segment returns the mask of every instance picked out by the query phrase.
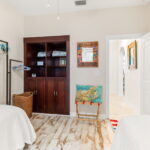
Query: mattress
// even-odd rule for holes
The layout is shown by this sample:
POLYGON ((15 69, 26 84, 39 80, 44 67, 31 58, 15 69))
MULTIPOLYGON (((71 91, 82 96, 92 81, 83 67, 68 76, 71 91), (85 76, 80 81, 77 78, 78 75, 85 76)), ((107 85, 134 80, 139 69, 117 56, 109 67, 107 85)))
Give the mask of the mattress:
POLYGON ((33 127, 30 122, 30 121, 25 112, 21 109, 17 107, 4 105, 0 105, 0 150, 14 150, 23 149, 25 145, 25 143, 27 144, 31 144, 35 141, 36 137, 36 135, 33 127))

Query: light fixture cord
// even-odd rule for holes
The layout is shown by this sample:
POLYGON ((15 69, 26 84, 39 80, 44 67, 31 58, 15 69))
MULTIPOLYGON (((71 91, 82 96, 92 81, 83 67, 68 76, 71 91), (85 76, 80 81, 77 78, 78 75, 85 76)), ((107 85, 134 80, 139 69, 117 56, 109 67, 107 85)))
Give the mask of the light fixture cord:
POLYGON ((57 0, 57 17, 60 17, 60 0, 57 0))

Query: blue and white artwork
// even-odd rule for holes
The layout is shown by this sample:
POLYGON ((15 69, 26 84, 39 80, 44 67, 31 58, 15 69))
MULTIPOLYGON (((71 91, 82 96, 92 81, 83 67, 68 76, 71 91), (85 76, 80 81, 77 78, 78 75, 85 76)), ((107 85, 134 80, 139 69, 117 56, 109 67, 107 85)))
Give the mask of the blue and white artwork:
POLYGON ((129 68, 130 70, 137 69, 137 42, 135 41, 131 43, 128 47, 128 54, 129 68))
POLYGON ((8 43, 4 41, 1 41, 0 39, 0 53, 6 53, 8 50, 8 43))

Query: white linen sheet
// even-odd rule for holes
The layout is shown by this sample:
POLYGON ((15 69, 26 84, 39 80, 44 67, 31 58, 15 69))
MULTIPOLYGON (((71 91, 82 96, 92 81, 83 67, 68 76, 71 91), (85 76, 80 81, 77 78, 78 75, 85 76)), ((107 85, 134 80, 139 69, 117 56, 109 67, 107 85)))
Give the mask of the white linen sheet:
POLYGON ((150 150, 150 116, 134 116, 132 117, 127 117, 123 119, 121 121, 120 120, 115 134, 112 145, 111 150, 150 150))
POLYGON ((35 131, 34 130, 31 124, 29 119, 26 114, 23 110, 17 107, 12 106, 0 105, 0 150, 14 150, 23 149, 25 143, 30 144, 31 144, 35 141, 36 137, 35 131))

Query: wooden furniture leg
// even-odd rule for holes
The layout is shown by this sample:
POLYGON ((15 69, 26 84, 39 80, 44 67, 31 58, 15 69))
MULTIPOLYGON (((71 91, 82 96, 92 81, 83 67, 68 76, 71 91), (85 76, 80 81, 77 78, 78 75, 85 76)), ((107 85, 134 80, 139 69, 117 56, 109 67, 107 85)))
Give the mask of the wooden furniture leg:
POLYGON ((80 102, 76 102, 76 112, 78 119, 83 120, 87 120, 94 121, 98 122, 99 120, 100 108, 100 104, 96 103, 92 103, 86 102, 84 103, 80 102), (81 114, 79 112, 79 104, 89 105, 93 105, 97 106, 97 113, 95 115, 81 114), (85 117, 94 117, 94 120, 89 118, 82 118, 85 117))
POLYGON ((100 107, 100 105, 98 105, 97 112, 97 122, 99 119, 100 107))
POLYGON ((76 104, 76 112, 79 119, 79 111, 78 104, 76 104))
POLYGON ((98 132, 100 137, 102 138, 100 139, 102 139, 100 143, 101 145, 102 150, 104 150, 103 141, 102 131, 100 130, 102 130, 101 127, 101 120, 99 119, 100 111, 100 104, 96 103, 91 103, 87 102, 81 103, 83 102, 76 102, 76 113, 79 120, 92 121, 96 121, 97 129, 98 132), (93 115, 81 114, 79 112, 79 104, 92 105, 97 106, 97 114, 93 115), (92 119, 91 119, 92 116, 94 118, 92 119), (86 118, 84 118, 82 117, 86 117, 86 118), (87 117, 91 117, 89 118, 87 118, 87 117))

